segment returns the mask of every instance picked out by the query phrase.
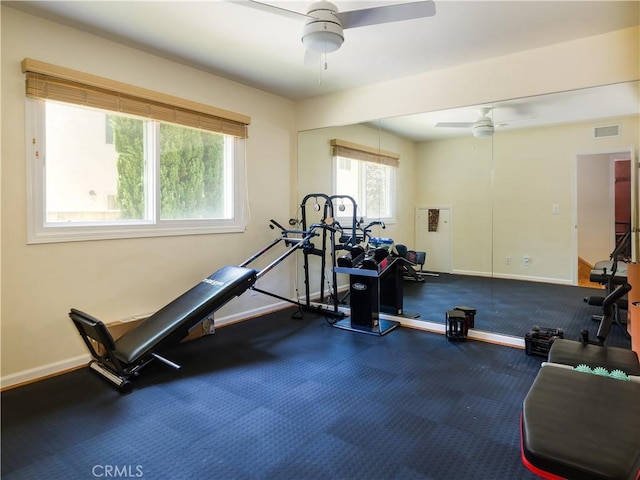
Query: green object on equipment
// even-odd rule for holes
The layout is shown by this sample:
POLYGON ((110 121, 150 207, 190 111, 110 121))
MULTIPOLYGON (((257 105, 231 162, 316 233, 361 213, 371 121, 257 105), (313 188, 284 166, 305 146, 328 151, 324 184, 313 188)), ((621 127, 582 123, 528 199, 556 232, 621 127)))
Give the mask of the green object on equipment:
POLYGON ((574 368, 574 370, 585 373, 590 373, 595 375, 604 376, 619 380, 626 381, 631 381, 630 377, 626 373, 619 369, 609 372, 606 368, 602 367, 597 367, 593 369, 583 363, 574 368))
POLYGON ((618 369, 619 370, 614 370, 610 373, 610 377, 616 379, 630 382, 631 380, 629 376, 624 372, 623 371, 618 369))
POLYGON ((584 364, 581 364, 576 367, 575 368, 576 371, 579 371, 585 373, 592 373, 592 371, 590 367, 584 364))
POLYGON ((603 367, 597 367, 595 368, 594 368, 592 373, 596 375, 603 376, 609 376, 609 374, 608 370, 603 367))

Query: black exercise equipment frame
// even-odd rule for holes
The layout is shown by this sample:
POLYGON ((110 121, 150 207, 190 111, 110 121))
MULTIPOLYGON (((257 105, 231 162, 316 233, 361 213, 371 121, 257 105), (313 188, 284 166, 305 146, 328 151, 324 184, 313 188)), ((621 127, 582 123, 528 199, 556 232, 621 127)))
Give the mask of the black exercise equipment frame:
MULTIPOLYGON (((312 305, 309 295, 307 255, 312 254, 320 255, 313 246, 311 239, 320 235, 315 231, 320 228, 325 234, 328 230, 334 236, 336 229, 325 223, 311 224, 308 230, 303 220, 303 230, 287 229, 271 218, 270 229, 278 228, 281 232, 281 237, 277 238, 243 262, 239 266, 245 268, 258 258, 283 241, 286 246, 293 247, 281 255, 257 273, 257 280, 263 276, 291 255, 298 249, 302 249, 305 256, 305 279, 307 296, 304 303, 258 288, 253 284, 250 289, 257 292, 295 305, 301 310, 319 314, 333 318, 342 318, 346 315, 339 310, 337 302, 333 304, 333 310, 329 310, 322 305, 312 305), (290 237, 296 234, 300 237, 290 237)), ((326 241, 323 234, 323 250, 326 249, 326 241)), ((322 254, 324 272, 325 255, 322 254)), ((321 278, 324 282, 324 274, 321 278)), ((323 294, 320 301, 324 299, 323 294)))
POLYGON ((130 392, 132 385, 131 380, 139 375, 140 370, 156 359, 175 369, 180 369, 179 365, 159 355, 158 352, 183 340, 191 330, 215 313, 220 308, 234 298, 249 289, 292 303, 303 309, 341 318, 345 316, 336 306, 334 311, 294 301, 273 293, 255 288, 255 282, 299 249, 308 248, 311 238, 319 235, 317 229, 336 231, 327 224, 314 224, 304 230, 287 230, 271 219, 271 228, 278 227, 282 235, 244 261, 241 265, 223 267, 162 308, 115 341, 105 324, 93 316, 74 308, 70 310, 69 315, 91 355, 92 359, 87 366, 124 393, 130 392), (290 248, 258 272, 247 266, 282 241, 290 248))

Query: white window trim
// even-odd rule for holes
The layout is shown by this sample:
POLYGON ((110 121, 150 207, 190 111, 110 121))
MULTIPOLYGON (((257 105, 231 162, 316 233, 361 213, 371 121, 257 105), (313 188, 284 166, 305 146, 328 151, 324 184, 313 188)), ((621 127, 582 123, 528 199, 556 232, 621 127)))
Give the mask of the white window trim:
MULTIPOLYGON (((391 225, 396 224, 396 204, 395 200, 396 194, 396 184, 397 176, 394 168, 390 166, 390 171, 392 176, 391 181, 391 189, 389 203, 392 216, 388 217, 371 217, 361 214, 360 205, 357 205, 357 219, 363 218, 365 224, 374 221, 382 221, 387 225, 391 225)), ((347 157, 333 156, 332 181, 332 191, 334 195, 340 194, 343 192, 337 192, 337 174, 339 163, 339 158, 347 158, 352 162, 356 162, 359 168, 362 168, 361 164, 363 160, 350 159, 347 157)), ((345 220, 350 222, 352 217, 342 216, 336 213, 335 217, 338 222, 344 224, 345 220)), ((360 181, 364 183, 364 179, 360 175, 360 181)))
MULTIPOLYGON (((45 169, 42 160, 47 155, 43 148, 46 144, 45 133, 44 101, 27 98, 26 102, 27 202, 27 243, 31 244, 99 240, 224 233, 239 233, 245 231, 246 180, 245 163, 245 140, 233 137, 234 160, 232 164, 233 172, 226 172, 225 182, 233 183, 233 204, 225 207, 225 212, 233 212, 232 218, 220 220, 205 219, 201 220, 146 221, 142 220, 111 222, 102 222, 98 225, 87 223, 83 224, 76 222, 72 225, 49 224, 45 223, 45 169), (40 143, 35 143, 35 139, 41 139, 40 143)), ((155 162, 147 162, 147 165, 154 165, 146 175, 156 175, 155 162)), ((227 141, 224 148, 232 148, 227 141)), ((153 208, 152 204, 148 202, 149 208, 153 208)), ((158 182, 154 183, 159 190, 158 182)))

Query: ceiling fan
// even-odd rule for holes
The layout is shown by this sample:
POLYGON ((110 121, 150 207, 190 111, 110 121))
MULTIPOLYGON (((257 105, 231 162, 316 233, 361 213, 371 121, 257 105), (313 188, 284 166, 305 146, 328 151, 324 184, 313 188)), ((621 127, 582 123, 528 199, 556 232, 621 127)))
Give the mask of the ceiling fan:
MULTIPOLYGON (((479 116, 476 121, 470 122, 440 122, 436 123, 435 127, 440 128, 464 128, 471 129, 473 136, 481 138, 490 137, 494 134, 496 126, 490 115, 493 111, 495 114, 495 110, 490 107, 483 107, 479 109, 479 116)), ((497 127, 503 127, 514 122, 527 120, 537 118, 534 116, 525 116, 527 117, 514 118, 497 122, 497 127)))
POLYGON ((301 13, 254 0, 238 2, 238 3, 285 16, 305 20, 302 35, 302 42, 308 51, 323 54, 334 52, 340 48, 344 41, 344 29, 375 25, 418 18, 429 17, 435 15, 435 5, 432 0, 401 3, 384 6, 342 12, 332 3, 326 0, 317 1, 309 5, 306 15, 301 13))
POLYGON ((480 117, 474 122, 438 122, 435 126, 438 128, 471 128, 472 132, 475 137, 488 137, 492 136, 495 130, 493 122, 489 115, 492 109, 489 107, 480 108, 480 117))

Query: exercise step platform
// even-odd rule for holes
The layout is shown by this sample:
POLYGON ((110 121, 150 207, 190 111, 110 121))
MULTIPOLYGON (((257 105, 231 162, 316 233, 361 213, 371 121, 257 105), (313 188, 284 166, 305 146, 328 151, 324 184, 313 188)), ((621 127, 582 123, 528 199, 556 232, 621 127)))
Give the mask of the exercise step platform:
POLYGON ((596 479, 619 480, 637 480, 640 475, 640 381, 626 381, 551 365, 541 368, 524 400, 521 418, 521 454, 524 465, 535 474, 548 479, 592 480, 596 479))

